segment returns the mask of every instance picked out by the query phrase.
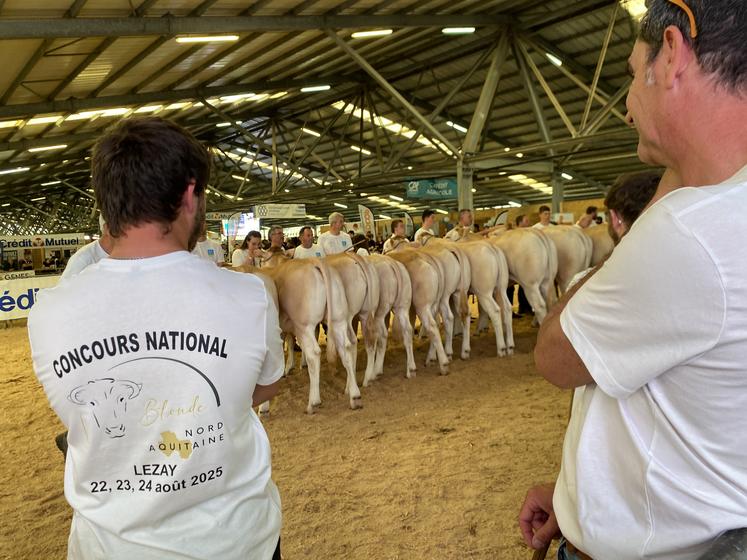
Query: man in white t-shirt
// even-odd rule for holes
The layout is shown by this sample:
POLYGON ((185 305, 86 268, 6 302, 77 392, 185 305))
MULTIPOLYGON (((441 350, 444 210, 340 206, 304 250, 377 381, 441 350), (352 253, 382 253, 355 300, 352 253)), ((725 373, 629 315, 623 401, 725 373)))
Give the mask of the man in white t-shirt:
POLYGON ((204 225, 200 236, 192 252, 204 259, 213 262, 219 266, 226 266, 223 249, 221 244, 217 242, 207 238, 207 232, 206 225, 204 225))
POLYGON ((422 214, 422 221, 421 226, 415 233, 414 238, 414 242, 423 245, 425 245, 429 239, 436 236, 433 228, 436 222, 436 216, 435 212, 429 209, 425 209, 422 214))
POLYGON ((99 261, 73 280, 41 292, 28 321, 34 369, 53 408, 69 431, 64 484, 66 497, 73 510, 67 557, 79 560, 112 558, 163 559, 279 559, 281 512, 278 492, 271 478, 270 449, 267 436, 251 405, 273 397, 284 366, 276 305, 256 276, 222 270, 191 253, 204 220, 206 187, 210 170, 210 153, 187 131, 158 117, 123 119, 97 142, 92 155, 92 184, 114 242, 110 257, 99 261))
POLYGON ((406 227, 402 219, 394 219, 391 224, 392 234, 384 243, 382 251, 384 255, 386 254, 409 245, 409 243, 405 235, 406 231, 406 227))
POLYGON ((310 226, 303 226, 299 233, 299 238, 302 244, 294 249, 293 257, 294 259, 315 258, 321 258, 325 256, 324 250, 318 245, 312 242, 314 239, 313 232, 310 226))
POLYGON ((594 224, 597 217, 598 210, 596 206, 588 206, 586 209, 585 214, 578 219, 575 225, 583 229, 587 228, 593 224, 594 224))
POLYGON ((318 243, 326 255, 332 255, 348 251, 352 251, 353 244, 350 235, 342 230, 344 223, 344 216, 338 212, 334 212, 329 217, 329 221, 330 229, 319 236, 318 243))
POLYGON ((601 268, 568 292, 543 320, 534 356, 541 375, 561 388, 579 388, 564 444, 561 472, 555 485, 530 490, 519 518, 525 541, 538 549, 560 530, 572 547, 595 559, 694 559, 703 556, 714 539, 727 530, 747 527, 747 315, 744 311, 747 294, 746 222, 722 220, 724 207, 737 215, 747 214, 747 138, 742 129, 747 116, 747 68, 744 64, 743 30, 747 27, 747 10, 737 10, 726 0, 680 4, 651 0, 640 26, 639 38, 628 61, 633 77, 627 100, 629 114, 639 133, 638 155, 644 162, 670 168, 686 187, 671 192, 647 208, 601 268))
POLYGON ((69 278, 78 274, 88 266, 95 263, 108 256, 113 246, 113 242, 105 222, 102 215, 100 213, 99 221, 101 237, 79 249, 71 256, 61 276, 63 278, 69 278))
POLYGON ((536 229, 544 229, 553 225, 550 221, 551 211, 549 207, 545 205, 541 205, 539 209, 539 214, 540 222, 536 223, 532 227, 536 229))

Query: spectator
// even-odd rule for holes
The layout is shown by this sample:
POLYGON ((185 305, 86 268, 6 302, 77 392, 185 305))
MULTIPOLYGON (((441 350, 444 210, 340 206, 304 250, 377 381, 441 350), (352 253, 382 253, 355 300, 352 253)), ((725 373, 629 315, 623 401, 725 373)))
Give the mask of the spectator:
POLYGON ((435 212, 429 209, 425 209, 422 214, 422 223, 420 228, 416 232, 414 236, 414 242, 424 245, 432 237, 436 236, 433 228, 436 222, 436 216, 435 212))
POLYGON ((597 215, 598 210, 596 206, 588 206, 585 213, 575 224, 583 229, 588 227, 595 222, 597 215))
POLYGON ((70 257, 61 277, 64 278, 69 278, 79 273, 90 265, 95 263, 108 256, 113 247, 113 240, 109 233, 107 226, 102 214, 99 214, 99 223, 101 235, 99 239, 92 242, 79 249, 70 257))
POLYGON ((218 266, 228 266, 225 262, 225 258, 222 245, 217 242, 207 238, 207 228, 205 223, 195 246, 192 252, 202 258, 213 262, 218 266))
POLYGON ((352 246, 352 240, 350 235, 342 230, 344 223, 344 216, 338 212, 334 212, 329 217, 330 230, 319 236, 318 243, 326 255, 331 255, 351 250, 352 246))
POLYGON ((539 209, 539 215, 540 221, 532 226, 533 228, 538 229, 544 229, 553 225, 550 220, 551 212, 550 208, 546 205, 542 205, 539 209))
POLYGON ((300 237, 301 245, 295 248, 293 258, 296 259, 310 258, 312 257, 321 258, 325 256, 323 249, 318 245, 314 243, 313 229, 309 226, 303 226, 300 231, 300 237))
POLYGON ((403 221, 404 220, 396 219, 391 222, 392 234, 389 239, 387 239, 383 246, 382 253, 386 254, 397 249, 398 247, 407 245, 408 241, 405 235, 405 225, 403 221))

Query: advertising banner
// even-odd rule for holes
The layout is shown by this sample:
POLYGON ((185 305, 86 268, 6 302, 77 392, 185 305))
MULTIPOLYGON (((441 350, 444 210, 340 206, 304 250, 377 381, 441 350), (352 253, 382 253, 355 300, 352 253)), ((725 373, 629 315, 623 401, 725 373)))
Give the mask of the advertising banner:
POLYGON ((404 216, 405 226, 405 233, 406 237, 411 237, 414 233, 415 229, 414 224, 412 217, 409 213, 405 212, 404 216))
POLYGON ((363 205, 358 205, 358 207, 360 218, 360 222, 364 233, 367 232, 372 232, 375 240, 376 240, 377 236, 373 212, 367 207, 363 205))
POLYGON ((407 199, 425 199, 436 200, 453 199, 457 197, 457 182, 455 178, 444 178, 440 179, 414 179, 405 183, 407 199))
POLYGON ((17 236, 0 236, 0 251, 13 250, 20 250, 36 248, 47 249, 72 249, 87 243, 83 233, 71 233, 67 234, 48 234, 17 236))
POLYGON ((256 217, 260 219, 267 218, 304 218, 306 215, 305 204, 262 204, 260 205, 256 205, 254 213, 256 217))
MULTIPOLYGON (((18 319, 27 317, 31 308, 35 303, 39 290, 55 286, 60 281, 60 276, 38 276, 9 280, 0 280, 0 320, 18 319)), ((14 274, 20 273, 8 273, 7 275, 14 274)))

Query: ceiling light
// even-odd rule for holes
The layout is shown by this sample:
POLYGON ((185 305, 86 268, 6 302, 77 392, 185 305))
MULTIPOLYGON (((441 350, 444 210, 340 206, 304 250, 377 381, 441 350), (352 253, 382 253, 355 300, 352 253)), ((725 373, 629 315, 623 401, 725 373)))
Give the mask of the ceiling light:
POLYGON ((635 20, 640 20, 646 12, 645 0, 624 0, 621 2, 624 7, 635 20))
POLYGON ((352 33, 351 37, 356 39, 361 38, 367 38, 385 36, 392 34, 393 30, 391 29, 381 29, 377 30, 360 31, 352 33))
POLYGON ((515 207, 517 208, 522 206, 522 204, 515 201, 509 201, 508 204, 511 207, 515 207))
POLYGON ((29 152, 38 152, 51 150, 62 149, 66 148, 69 145, 65 144, 61 144, 59 145, 54 145, 39 147, 28 149, 29 152))
POLYGON ((436 212, 441 214, 448 215, 449 213, 449 212, 442 209, 436 208, 435 211, 436 212))
POLYGON ((286 91, 282 91, 271 95, 270 98, 271 99, 275 99, 283 97, 289 93, 286 91))
POLYGON ((290 191, 290 190, 286 188, 285 187, 284 192, 289 193, 290 191))
POLYGON ((516 157, 519 158, 523 158, 523 153, 520 152, 516 154, 516 157))
POLYGON ((389 195, 389 198, 397 201, 402 202, 404 199, 398 196, 394 195, 389 195))
POLYGON ((320 137, 321 135, 322 134, 318 132, 311 129, 309 129, 304 127, 303 126, 302 131, 308 134, 316 137, 320 137))
POLYGON ((508 173, 505 171, 501 171, 500 173, 499 171, 499 176, 504 176, 508 173))
POLYGON ((475 32, 475 27, 447 27, 442 29, 443 34, 451 35, 470 34, 475 32))
POLYGON ((334 205, 335 206, 341 208, 346 209, 349 207, 345 205, 340 203, 335 202, 334 205))
POLYGON ((411 170, 414 168, 411 166, 407 166, 408 171, 409 170, 411 170))
POLYGON ((563 172, 562 174, 561 172, 561 177, 567 180, 573 180, 573 176, 565 172, 563 172))
POLYGON ((458 124, 451 121, 447 121, 446 124, 451 127, 463 133, 467 133, 468 129, 463 126, 458 124))
POLYGON ((108 109, 101 111, 101 116, 107 117, 108 116, 120 116, 126 114, 132 110, 129 108, 123 107, 121 108, 116 108, 108 109))
POLYGON ((554 55, 550 53, 545 53, 545 55, 550 62, 554 65, 558 67, 561 67, 563 63, 561 59, 554 55))
POLYGON ((6 128, 10 128, 19 126, 22 122, 23 121, 18 120, 14 120, 12 121, 0 121, 0 129, 6 128))
POLYGON ((38 117, 27 120, 26 126, 31 125, 48 124, 55 123, 63 116, 61 115, 55 115, 57 116, 38 117))
POLYGON ((134 111, 136 113, 149 113, 156 112, 160 111, 163 107, 162 105, 152 105, 148 106, 144 106, 139 108, 134 111))
POLYGON ((39 201, 44 200, 47 198, 44 196, 40 197, 29 199, 33 202, 34 201, 39 201))
POLYGON ((220 102, 231 102, 240 100, 252 97, 256 94, 253 93, 248 93, 244 94, 229 95, 220 97, 220 102))
POLYGON ((377 216, 382 219, 389 220, 391 219, 391 217, 381 214, 377 216))
POLYGON ((511 148, 509 147, 504 147, 504 152, 507 152, 511 150, 511 148))
POLYGON ((0 170, 0 175, 29 171, 30 167, 18 167, 16 168, 0 170))
POLYGON ((301 88, 300 91, 304 93, 323 91, 325 91, 331 89, 331 85, 319 85, 317 86, 310 86, 301 88))
POLYGON ((477 189, 475 188, 473 188, 471 189, 472 193, 476 193, 477 191, 477 189))
POLYGON ((41 183, 41 186, 48 186, 58 184, 62 183, 61 182, 61 180, 54 180, 56 181, 44 182, 46 183, 41 183))
POLYGON ((217 35, 215 36, 189 36, 177 37, 176 40, 177 43, 191 43, 214 42, 228 42, 235 41, 239 39, 239 35, 217 35))
POLYGON ((164 109, 169 110, 185 109, 191 106, 193 102, 177 102, 169 105, 164 109))
POLYGON ((364 148, 359 147, 354 145, 351 145, 350 148, 365 155, 371 155, 371 152, 368 150, 364 148))
POLYGON ((246 180, 246 178, 242 176, 235 175, 231 175, 232 178, 242 181, 246 180))
POLYGON ((2 207, 5 207, 10 206, 10 203, 6 203, 2 204, 2 207))

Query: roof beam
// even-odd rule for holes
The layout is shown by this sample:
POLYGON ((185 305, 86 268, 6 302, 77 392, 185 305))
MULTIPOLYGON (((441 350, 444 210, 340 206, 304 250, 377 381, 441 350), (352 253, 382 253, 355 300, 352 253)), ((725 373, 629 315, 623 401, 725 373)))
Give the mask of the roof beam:
POLYGON ((26 19, 0 21, 0 39, 83 37, 106 37, 199 34, 261 32, 286 32, 325 29, 352 29, 384 27, 409 27, 484 26, 504 25, 508 23, 507 16, 482 14, 462 15, 396 15, 389 15, 261 16, 227 17, 93 18, 58 19, 26 19))
POLYGON ((298 89, 306 86, 317 85, 322 81, 327 84, 334 85, 350 82, 350 79, 333 77, 299 80, 265 81, 264 82, 200 88, 108 96, 92 98, 73 98, 35 103, 0 106, 0 118, 26 116, 46 113, 65 112, 73 113, 82 111, 124 106, 146 104, 157 102, 191 100, 252 92, 272 91, 294 89, 298 89))

